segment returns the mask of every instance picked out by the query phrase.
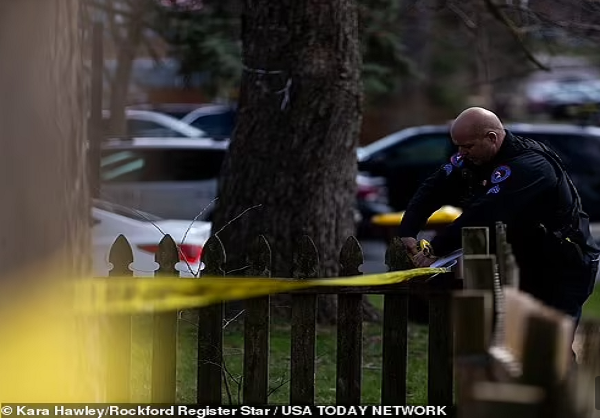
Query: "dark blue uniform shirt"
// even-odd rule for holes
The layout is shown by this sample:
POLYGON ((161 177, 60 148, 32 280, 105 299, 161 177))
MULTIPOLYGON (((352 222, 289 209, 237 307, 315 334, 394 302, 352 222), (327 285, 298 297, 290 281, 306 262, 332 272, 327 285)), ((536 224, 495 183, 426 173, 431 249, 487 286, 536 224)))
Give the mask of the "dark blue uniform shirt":
MULTIPOLYGON (((461 228, 471 226, 488 226, 493 237, 496 222, 500 221, 506 224, 507 240, 511 245, 517 263, 521 271, 521 287, 543 299, 551 299, 567 289, 579 295, 589 294, 593 286, 590 270, 594 265, 597 270, 597 258, 600 251, 590 235, 588 217, 582 208, 576 191, 558 156, 542 144, 532 140, 515 136, 507 131, 505 139, 494 159, 485 165, 475 166, 455 155, 424 182, 408 205, 398 232, 401 237, 415 237, 424 226, 431 214, 444 205, 459 206, 463 212, 454 222, 434 237, 431 243, 435 255, 442 256, 461 247, 462 241, 461 228)), ((494 252, 495 239, 490 239, 490 248, 494 252)))

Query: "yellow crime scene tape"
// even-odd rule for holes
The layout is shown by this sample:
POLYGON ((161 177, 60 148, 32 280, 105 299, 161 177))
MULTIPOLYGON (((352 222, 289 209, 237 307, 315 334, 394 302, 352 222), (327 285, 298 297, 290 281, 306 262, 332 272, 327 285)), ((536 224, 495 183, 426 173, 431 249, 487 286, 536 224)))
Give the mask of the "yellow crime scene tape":
POLYGON ((245 277, 218 277, 210 276, 198 278, 157 277, 149 278, 116 277, 84 280, 74 283, 73 299, 76 311, 88 314, 103 313, 127 313, 174 310, 205 307, 216 303, 239 300, 323 286, 347 287, 388 285, 400 283, 415 278, 448 272, 446 268, 416 268, 408 270, 369 275, 322 279, 296 280, 277 278, 245 277))
MULTIPOLYGON (((199 278, 155 277, 136 278, 130 277, 115 277, 87 279, 68 284, 74 289, 72 294, 76 312, 89 314, 100 313, 129 313, 155 311, 166 311, 191 308, 199 308, 222 302, 241 300, 255 297, 288 292, 322 286, 347 287, 393 285, 415 278, 448 272, 446 268, 416 268, 407 270, 359 276, 297 280, 282 278, 214 276, 204 276, 199 278)), ((427 240, 419 240, 416 247, 427 255, 431 254, 432 248, 427 240)))

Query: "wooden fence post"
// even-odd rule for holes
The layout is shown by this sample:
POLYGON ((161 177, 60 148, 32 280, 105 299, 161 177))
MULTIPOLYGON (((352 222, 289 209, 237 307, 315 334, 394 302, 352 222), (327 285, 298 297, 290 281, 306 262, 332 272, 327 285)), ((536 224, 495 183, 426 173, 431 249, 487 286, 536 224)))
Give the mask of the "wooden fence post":
POLYGON ((463 267, 464 287, 468 289, 480 289, 493 291, 493 304, 494 308, 493 323, 493 332, 495 341, 501 339, 504 331, 505 313, 505 304, 498 263, 506 266, 505 259, 505 255, 499 248, 504 247, 503 240, 503 229, 502 224, 496 224, 496 230, 500 233, 500 237, 496 236, 496 244, 497 255, 489 254, 489 229, 486 227, 473 227, 463 228, 462 232, 463 252, 463 267), (497 260, 499 256, 503 261, 497 260))
MULTIPOLYGON (((105 380, 106 384, 105 392, 107 400, 111 402, 129 402, 131 395, 131 375, 132 347, 131 343, 132 333, 131 314, 121 313, 107 315, 106 324, 108 328, 105 340, 106 367, 107 375, 105 380)), ((133 263, 133 254, 131 246, 125 236, 120 234, 111 247, 109 254, 109 261, 113 266, 109 273, 109 277, 133 277, 133 272, 130 268, 130 264, 133 263)))
MULTIPOLYGON (((292 294, 291 333, 291 365, 290 388, 290 405, 313 405, 315 394, 316 320, 317 294, 292 294)), ((319 278, 319 258, 316 246, 309 236, 304 235, 299 239, 293 254, 293 264, 292 277, 297 280, 319 278)))
POLYGON ((463 290, 458 292, 453 296, 452 313, 452 318, 454 333, 454 354, 456 362, 456 370, 457 412, 459 417, 474 417, 472 391, 475 385, 487 378, 486 374, 489 364, 488 347, 489 349, 492 318, 492 293, 488 290, 463 290))
POLYGON ((561 396, 565 395, 562 390, 570 366, 572 325, 571 319, 558 312, 542 311, 541 309, 530 313, 526 321, 526 333, 524 337, 524 348, 522 364, 522 374, 519 383, 540 387, 545 391, 546 395, 543 410, 545 416, 552 417, 561 405, 561 396))
POLYGON ((429 297, 429 323, 428 346, 428 405, 451 405, 453 401, 453 378, 454 372, 453 355, 453 332, 452 313, 451 292, 454 273, 443 273, 431 280, 427 290, 429 297))
POLYGON ((498 266, 498 274, 501 287, 507 286, 517 288, 519 284, 518 275, 518 270, 514 256, 512 252, 512 246, 507 242, 506 233, 506 225, 500 222, 496 222, 496 254, 498 266))
POLYGON ((506 286, 518 289, 520 284, 519 273, 519 268, 516 262, 516 260, 512 251, 512 246, 509 244, 507 244, 506 249, 506 286))
MULTIPOLYGON (((217 406, 222 404, 222 383, 223 365, 222 361, 223 335, 223 303, 219 303, 198 309, 198 353, 197 404, 217 406)), ((202 259, 205 267, 200 278, 208 276, 224 276, 225 273, 223 269, 226 259, 225 249, 219 237, 213 234, 206 242, 203 250, 202 259)))
MULTIPOLYGON (((266 405, 268 401, 269 383, 269 343, 270 309, 270 296, 259 297, 245 300, 244 333, 244 362, 243 385, 243 404, 248 405, 266 405)), ((271 249, 265 237, 260 235, 252 245, 247 260, 250 267, 246 270, 246 275, 252 277, 271 277, 271 249)))
POLYGON ((544 391, 539 387, 509 382, 493 382, 485 381, 479 383, 473 387, 473 401, 471 410, 472 414, 468 418, 551 418, 551 416, 543 413, 543 404, 545 397, 544 391))
POLYGON ((600 321, 597 319, 591 319, 583 318, 579 325, 579 332, 582 342, 582 346, 578 356, 578 367, 569 380, 570 384, 568 388, 567 396, 561 397, 565 404, 563 407, 565 410, 562 416, 572 416, 575 418, 585 418, 600 417, 600 382, 597 382, 600 375, 600 321))
POLYGON ((462 230, 462 241, 463 255, 489 255, 489 229, 486 227, 464 227, 462 230))
POLYGON ((522 383, 545 387, 550 387, 565 378, 570 364, 570 336, 572 332, 572 327, 568 318, 562 314, 546 312, 531 312, 526 320, 526 332, 524 340, 524 348, 522 364, 523 369, 521 379, 522 383))
POLYGON ((466 289, 494 291, 495 259, 496 259, 495 255, 464 255, 464 288, 466 289))
MULTIPOLYGON (((406 392, 408 345, 408 294, 404 293, 384 294, 384 307, 383 330, 381 405, 406 405, 406 392)), ((385 261, 389 271, 399 271, 414 268, 406 249, 399 237, 393 237, 385 255, 385 261)))
POLYGON ((583 318, 580 322, 579 327, 582 340, 582 345, 579 357, 578 362, 582 367, 591 368, 600 372, 600 321, 583 318))
MULTIPOLYGON (((362 352, 363 308, 362 304, 363 294, 342 294, 338 295, 337 351, 336 405, 361 405, 362 352)), ((339 258, 341 267, 339 275, 343 277, 361 275, 359 268, 364 262, 362 250, 358 241, 355 237, 351 236, 347 240, 341 250, 339 258)))
POLYGON ((455 337, 455 353, 456 357, 487 356, 487 351, 490 345, 491 326, 492 314, 492 295, 490 291, 486 290, 463 290, 457 292, 453 298, 453 304, 452 317, 454 325, 455 337))
MULTIPOLYGON (((153 403, 176 403, 177 329, 177 310, 153 313, 152 361, 152 371, 151 398, 153 403)), ((179 252, 176 244, 170 235, 165 235, 160 242, 154 258, 159 265, 159 269, 155 272, 155 277, 179 277, 178 272, 174 266, 179 262, 179 252)))

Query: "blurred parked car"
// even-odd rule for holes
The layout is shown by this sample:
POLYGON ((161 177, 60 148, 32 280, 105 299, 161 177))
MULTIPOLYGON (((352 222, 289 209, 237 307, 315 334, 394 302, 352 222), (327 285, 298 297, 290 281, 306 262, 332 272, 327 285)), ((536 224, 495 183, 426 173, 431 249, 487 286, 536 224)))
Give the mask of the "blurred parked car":
MULTIPOLYGON (((196 219, 204 221, 211 221, 214 207, 212 203, 218 192, 218 179, 229 141, 218 141, 211 139, 145 138, 135 138, 128 140, 107 140, 101 147, 101 195, 103 199, 127 206, 144 210, 165 218, 176 219, 196 219)), ((367 175, 358 175, 357 180, 356 221, 361 225, 363 220, 368 223, 373 214, 388 212, 392 210, 387 204, 387 194, 384 180, 367 175)))
POLYGON ((555 120, 567 120, 580 119, 581 113, 600 106, 600 80, 584 78, 564 78, 557 80, 550 80, 541 82, 533 83, 527 86, 526 93, 527 107, 530 113, 535 114, 546 114, 555 120))
POLYGON ((164 103, 153 103, 135 104, 127 106, 127 109, 151 111, 165 114, 179 120, 191 112, 199 108, 208 105, 204 103, 164 103))
POLYGON ((123 205, 148 211, 164 218, 210 220, 213 208, 211 204, 217 194, 217 181, 227 148, 227 143, 210 139, 148 138, 135 138, 130 140, 121 140, 105 141, 101 150, 101 195, 104 199, 119 203, 123 205))
MULTIPOLYGON (((178 138, 208 138, 207 133, 186 123, 165 114, 153 111, 143 110, 125 109, 127 129, 125 137, 130 138, 139 137, 178 138)), ((109 124, 110 112, 107 110, 103 110, 103 131, 104 137, 110 137, 109 130, 109 124)))
MULTIPOLYGON (((456 152, 456 147, 452 144, 449 132, 449 125, 433 125, 413 127, 401 130, 366 146, 358 149, 359 170, 374 176, 384 177, 386 180, 390 206, 396 211, 405 210, 408 203, 422 182, 437 169, 449 160, 450 156, 456 152)), ((600 128, 571 125, 549 124, 507 124, 506 128, 515 134, 544 142, 560 155, 580 193, 584 209, 590 216, 592 222, 600 222, 600 128)))
POLYGON ((182 121, 204 131, 212 138, 219 140, 229 139, 235 126, 236 110, 234 106, 216 104, 214 105, 208 105, 197 108, 182 118, 182 121))
POLYGON ((555 120, 579 120, 585 113, 592 112, 598 109, 600 105, 600 90, 594 89, 588 84, 570 88, 564 88, 556 92, 548 98, 547 105, 548 112, 551 118, 555 120))
POLYGON ((557 83, 553 80, 548 80, 546 81, 541 81, 529 83, 524 86, 525 91, 524 96, 527 112, 532 115, 546 114, 548 110, 548 101, 551 96, 557 89, 557 83))
POLYGON ((165 234, 169 234, 178 246, 180 261, 175 267, 179 270, 182 277, 196 277, 201 266, 201 258, 203 247, 210 236, 211 227, 210 223, 198 221, 194 222, 179 220, 167 220, 148 213, 101 200, 95 199, 92 206, 93 268, 95 276, 103 277, 107 276, 111 267, 108 263, 109 252, 117 237, 122 234, 126 237, 132 248, 134 261, 130 267, 134 272, 134 276, 152 276, 154 271, 158 268, 154 261, 159 242, 165 234))
POLYGON ((236 107, 232 105, 209 103, 202 104, 194 103, 158 103, 156 104, 142 104, 129 106, 128 109, 144 110, 162 113, 177 119, 194 127, 201 130, 214 139, 221 140, 225 140, 230 138, 235 126, 236 107))
POLYGON ((357 177, 357 192, 356 211, 359 216, 356 220, 357 230, 357 237, 372 236, 374 232, 371 220, 373 216, 381 215, 392 212, 392 208, 388 204, 388 196, 386 182, 385 178, 381 177, 374 177, 364 173, 359 173, 357 177))

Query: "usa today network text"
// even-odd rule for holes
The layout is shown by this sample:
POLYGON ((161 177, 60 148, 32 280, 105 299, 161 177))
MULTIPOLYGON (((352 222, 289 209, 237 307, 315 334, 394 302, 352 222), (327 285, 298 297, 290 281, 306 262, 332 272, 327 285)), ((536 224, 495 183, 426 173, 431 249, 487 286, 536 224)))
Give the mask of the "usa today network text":
POLYGON ((184 404, 180 405, 150 404, 11 404, 1 404, 0 411, 3 416, 84 416, 101 418, 106 417, 143 417, 147 416, 154 417, 166 416, 199 418, 225 416, 230 417, 253 416, 270 416, 274 417, 293 416, 397 416, 454 416, 452 407, 442 406, 306 406, 270 405, 260 407, 256 406, 209 406, 184 404))

